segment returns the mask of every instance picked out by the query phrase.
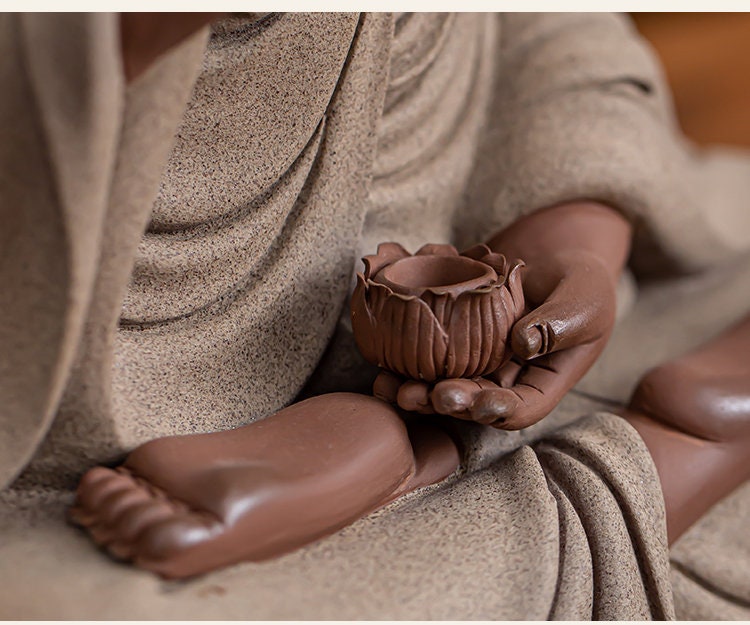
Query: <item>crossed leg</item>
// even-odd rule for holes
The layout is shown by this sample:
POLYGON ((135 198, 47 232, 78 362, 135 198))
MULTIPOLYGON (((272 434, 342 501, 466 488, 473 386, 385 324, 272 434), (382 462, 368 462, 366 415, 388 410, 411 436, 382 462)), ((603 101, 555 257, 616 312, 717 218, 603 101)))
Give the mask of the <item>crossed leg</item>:
MULTIPOLYGON (((333 532, 411 490, 440 481, 458 468, 458 450, 450 437, 437 427, 421 424, 407 428, 394 408, 375 398, 345 392, 312 398, 284 409, 271 418, 235 430, 154 440, 136 449, 119 469, 94 468, 82 478, 72 519, 89 530, 94 540, 116 556, 168 577, 188 577, 242 560, 260 560, 281 554, 333 532)), ((718 338, 683 357, 652 370, 642 380, 624 417, 640 432, 654 459, 665 496, 669 539, 671 543, 708 509, 750 476, 750 317, 718 338)))

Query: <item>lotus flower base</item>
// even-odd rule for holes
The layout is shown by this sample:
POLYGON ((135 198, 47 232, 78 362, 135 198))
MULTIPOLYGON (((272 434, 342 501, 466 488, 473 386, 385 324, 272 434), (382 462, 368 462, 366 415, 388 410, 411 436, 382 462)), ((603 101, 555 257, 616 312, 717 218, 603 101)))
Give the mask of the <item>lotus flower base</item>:
POLYGON ((425 245, 413 256, 397 243, 384 243, 378 246, 377 255, 364 257, 365 273, 357 275, 357 285, 352 297, 351 312, 355 340, 364 357, 370 362, 404 377, 431 382, 446 378, 471 378, 486 375, 496 370, 509 358, 508 335, 512 326, 523 314, 524 302, 520 272, 523 262, 515 261, 511 266, 502 254, 493 253, 486 245, 478 245, 461 254, 451 245, 425 245))

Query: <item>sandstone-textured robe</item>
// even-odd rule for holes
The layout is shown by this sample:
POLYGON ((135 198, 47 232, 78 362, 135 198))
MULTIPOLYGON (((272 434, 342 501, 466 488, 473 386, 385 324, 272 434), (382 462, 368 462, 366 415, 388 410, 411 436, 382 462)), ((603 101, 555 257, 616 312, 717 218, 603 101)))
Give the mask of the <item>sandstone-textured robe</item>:
POLYGON ((602 15, 269 14, 228 21, 174 48, 127 89, 122 76, 115 15, 0 17, 0 129, 0 481, 13 484, 1 494, 0 613, 4 616, 273 618, 668 618, 677 615, 729 616, 747 614, 750 547, 736 520, 750 505, 747 488, 735 492, 679 543, 670 573, 659 480, 644 445, 632 429, 605 409, 625 400, 645 369, 715 334, 750 308, 749 160, 727 150, 696 153, 675 134, 667 92, 653 60, 624 19, 602 15), (63 522, 62 510, 80 473, 97 462, 115 461, 135 445, 158 436, 229 428, 266 417, 304 392, 366 387, 373 374, 353 350, 344 307, 356 259, 384 240, 397 240, 413 251, 424 242, 475 243, 517 217, 543 206, 584 197, 608 202, 632 219, 637 229, 632 268, 653 281, 641 288, 628 273, 621 282, 619 327, 600 362, 550 418, 521 433, 466 426, 467 453, 461 475, 397 502, 325 540, 271 563, 240 565, 186 585, 161 583, 149 574, 114 564, 63 522))

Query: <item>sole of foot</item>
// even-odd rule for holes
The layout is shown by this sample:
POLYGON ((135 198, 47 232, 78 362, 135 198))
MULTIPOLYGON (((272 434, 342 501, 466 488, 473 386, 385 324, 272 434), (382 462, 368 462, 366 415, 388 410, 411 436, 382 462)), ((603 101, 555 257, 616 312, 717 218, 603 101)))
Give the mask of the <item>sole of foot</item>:
POLYGON ((264 420, 231 431, 156 439, 134 450, 123 465, 115 469, 95 467, 82 478, 70 519, 87 529, 94 541, 114 556, 169 578, 186 578, 241 561, 257 561, 275 557, 330 534, 408 492, 440 481, 456 470, 460 461, 455 442, 443 431, 424 423, 407 427, 394 408, 376 398, 347 393, 318 396, 295 404, 264 420))

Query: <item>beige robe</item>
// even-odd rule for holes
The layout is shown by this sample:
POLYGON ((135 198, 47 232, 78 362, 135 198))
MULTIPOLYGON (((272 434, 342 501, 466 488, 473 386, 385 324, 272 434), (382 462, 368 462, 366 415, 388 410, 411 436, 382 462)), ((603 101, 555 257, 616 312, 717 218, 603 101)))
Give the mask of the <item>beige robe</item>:
MULTIPOLYGON (((750 189, 750 161, 728 150, 696 153, 674 132, 668 94, 657 67, 625 19, 603 15, 270 14, 200 33, 170 52, 127 89, 122 81, 115 15, 0 17, 1 127, 8 130, 0 147, 0 304, 0 480, 13 486, 1 494, 0 611, 3 616, 277 618, 669 618, 674 612, 661 495, 651 459, 634 430, 603 410, 625 400, 646 368, 712 336, 750 308, 750 220, 745 197, 750 189), (115 461, 139 443, 164 435, 230 428, 266 417, 304 392, 366 388, 373 374, 353 349, 344 307, 355 261, 382 240, 396 240, 413 250, 424 242, 474 243, 521 215, 546 205, 584 197, 598 199, 621 209, 636 225, 633 271, 658 280, 641 289, 628 273, 620 287, 620 324, 603 358, 550 418, 520 434, 466 426, 467 453, 461 474, 443 484, 409 496, 326 540, 270 563, 241 565, 186 585, 163 585, 150 575, 111 563, 60 517, 78 475, 94 463, 115 461), (226 592, 224 604, 206 598, 226 592)), ((697 583, 722 616, 742 613, 750 598, 738 577, 748 573, 750 558, 736 560, 728 580, 686 548, 673 572, 675 590, 697 583)), ((748 505, 747 488, 735 494, 710 524, 695 528, 733 557, 748 538, 727 530, 748 505)), ((684 600, 688 616, 711 604, 684 600)))

